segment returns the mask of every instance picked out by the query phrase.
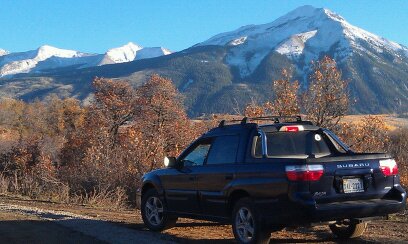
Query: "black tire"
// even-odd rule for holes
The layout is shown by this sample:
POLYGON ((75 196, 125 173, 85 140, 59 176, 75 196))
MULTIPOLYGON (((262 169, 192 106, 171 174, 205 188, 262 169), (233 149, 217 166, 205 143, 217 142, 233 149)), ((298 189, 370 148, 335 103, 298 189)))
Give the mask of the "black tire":
POLYGON ((269 230, 263 225, 259 214, 254 207, 251 198, 242 198, 237 201, 234 206, 232 214, 232 227, 235 238, 239 243, 251 244, 256 243, 263 243, 261 244, 269 243, 270 239, 271 231, 269 230), (252 228, 252 234, 251 230, 252 228))
POLYGON ((366 230, 367 224, 366 222, 359 223, 355 223, 348 221, 349 222, 337 223, 329 226, 333 234, 337 236, 338 238, 343 239, 356 238, 362 236, 365 230, 366 230))
POLYGON ((155 189, 150 189, 143 195, 141 205, 141 212, 142 218, 144 223, 147 228, 153 231, 162 231, 174 227, 176 223, 178 218, 167 213, 167 207, 155 189))

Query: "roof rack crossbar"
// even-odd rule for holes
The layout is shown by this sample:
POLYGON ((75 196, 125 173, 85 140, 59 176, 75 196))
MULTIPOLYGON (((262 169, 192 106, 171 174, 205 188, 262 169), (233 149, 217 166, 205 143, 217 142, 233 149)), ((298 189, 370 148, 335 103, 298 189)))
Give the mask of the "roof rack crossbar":
POLYGON ((256 120, 260 121, 265 120, 273 120, 275 124, 276 123, 280 123, 280 119, 295 119, 297 123, 298 122, 301 122, 302 120, 300 115, 296 116, 264 116, 260 117, 248 118, 248 120, 256 120))
POLYGON ((247 122, 245 121, 244 123, 244 119, 247 117, 245 117, 241 120, 236 119, 228 120, 221 120, 218 127, 223 127, 225 126, 227 122, 241 122, 241 124, 245 124, 247 122))
POLYGON ((219 127, 224 127, 227 122, 240 122, 242 126, 243 125, 246 124, 250 121, 260 121, 271 120, 275 122, 273 123, 280 123, 280 119, 295 119, 294 123, 295 122, 303 122, 301 116, 299 115, 297 116, 270 116, 252 117, 245 117, 241 120, 234 119, 232 120, 223 120, 219 123, 219 127))

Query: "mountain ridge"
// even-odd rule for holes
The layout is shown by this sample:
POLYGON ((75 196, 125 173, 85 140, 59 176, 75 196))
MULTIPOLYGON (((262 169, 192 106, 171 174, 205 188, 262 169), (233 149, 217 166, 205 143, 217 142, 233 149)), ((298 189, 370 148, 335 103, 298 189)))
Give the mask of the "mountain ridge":
POLYGON ((45 73, 33 73, 17 75, 11 78, 0 78, 0 95, 30 100, 37 98, 43 98, 50 94, 56 94, 61 97, 73 96, 87 103, 92 97, 91 81, 95 76, 116 79, 124 79, 137 86, 146 81, 151 74, 156 73, 171 79, 185 98, 184 102, 190 116, 197 116, 203 113, 232 113, 253 100, 262 102, 273 97, 274 93, 271 86, 271 81, 281 78, 281 70, 285 68, 290 70, 294 79, 299 80, 302 89, 307 88, 312 67, 311 61, 318 60, 327 55, 335 59, 343 74, 343 79, 349 80, 350 94, 353 102, 351 113, 383 113, 408 111, 408 52, 406 47, 352 25, 339 15, 327 9, 306 6, 294 10, 270 23, 259 25, 248 25, 229 32, 221 33, 182 51, 147 59, 138 59, 128 62, 109 64, 100 66, 96 64, 87 68, 75 68, 55 69, 45 73))
POLYGON ((308 63, 319 58, 321 52, 328 52, 336 43, 338 51, 336 55, 340 56, 337 59, 348 57, 356 48, 365 53, 366 49, 357 42, 363 40, 378 49, 386 49, 391 52, 400 53, 408 57, 408 48, 404 46, 373 34, 362 29, 352 25, 339 15, 325 8, 317 8, 307 5, 296 9, 270 23, 258 25, 250 25, 241 27, 233 31, 223 33, 216 35, 196 46, 216 45, 221 46, 231 46, 232 51, 231 55, 227 56, 227 62, 231 65, 238 66, 242 77, 249 76, 272 49, 293 59, 303 53, 306 44, 311 47, 304 54, 304 63, 308 63), (257 55, 253 57, 248 57, 253 53, 257 55), (290 44, 282 48, 283 44, 290 44), (308 37, 303 39, 298 37, 308 37), (293 55, 296 51, 298 55, 293 55))
POLYGON ((143 47, 130 42, 125 45, 107 50, 104 54, 86 53, 74 50, 62 49, 48 45, 44 45, 34 50, 19 52, 10 53, 0 48, 0 77, 9 76, 24 73, 39 73, 46 70, 66 67, 71 66, 75 66, 75 68, 84 68, 109 64, 128 62, 138 59, 151 58, 172 53, 169 50, 161 47, 143 47), (136 57, 139 52, 141 53, 140 57, 136 57), (162 52, 158 52, 159 48, 162 52))

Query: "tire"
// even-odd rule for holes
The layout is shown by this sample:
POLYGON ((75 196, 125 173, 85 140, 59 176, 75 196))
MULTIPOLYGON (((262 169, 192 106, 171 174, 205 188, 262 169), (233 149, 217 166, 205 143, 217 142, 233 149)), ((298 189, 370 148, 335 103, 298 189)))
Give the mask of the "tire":
POLYGON ((359 237, 363 235, 364 231, 366 230, 367 224, 366 222, 360 223, 355 223, 348 221, 349 222, 342 221, 341 223, 337 223, 329 226, 333 234, 335 234, 338 238, 342 239, 346 239, 359 237))
POLYGON ((167 212, 167 207, 164 202, 164 201, 160 199, 159 195, 155 189, 150 189, 142 196, 141 208, 141 212, 142 218, 144 223, 147 228, 153 231, 162 231, 174 227, 176 223, 178 218, 174 216, 169 215, 167 212))
POLYGON ((243 198, 238 200, 234 206, 232 216, 232 227, 235 238, 238 243, 252 244, 255 243, 263 243, 261 244, 269 243, 271 231, 265 228, 261 220, 260 215, 253 206, 253 201, 249 198, 243 198))

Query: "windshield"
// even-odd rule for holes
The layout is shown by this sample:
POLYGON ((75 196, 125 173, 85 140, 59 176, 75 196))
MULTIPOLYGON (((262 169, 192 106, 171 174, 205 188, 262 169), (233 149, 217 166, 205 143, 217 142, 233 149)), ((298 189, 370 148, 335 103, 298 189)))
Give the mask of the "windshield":
MULTIPOLYGON (((331 156, 334 152, 330 148, 330 143, 326 136, 316 131, 301 131, 297 132, 276 132, 266 133, 267 147, 267 157, 295 157, 306 158, 311 156, 318 157, 331 156)), ((261 157, 262 153, 262 141, 260 137, 256 137, 255 147, 254 152, 254 157, 261 157)))

